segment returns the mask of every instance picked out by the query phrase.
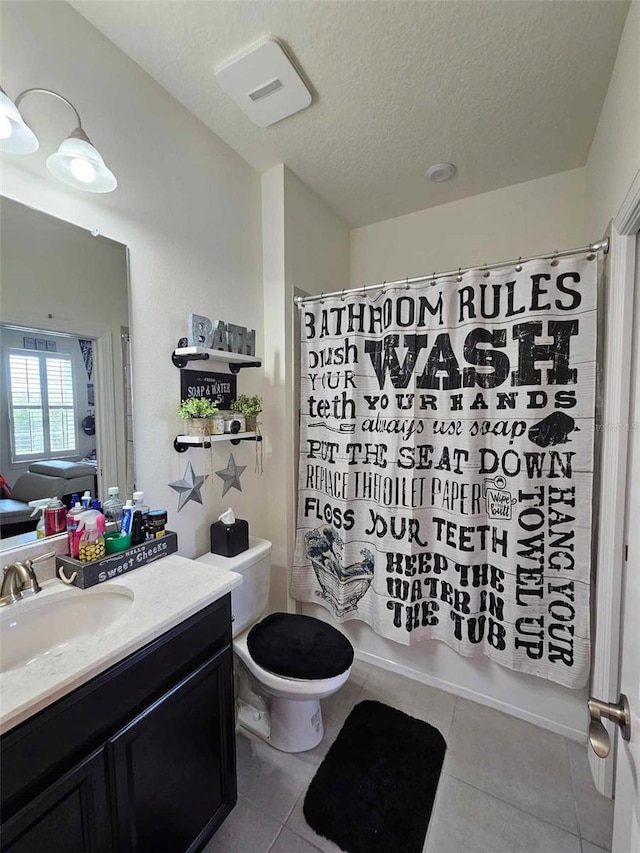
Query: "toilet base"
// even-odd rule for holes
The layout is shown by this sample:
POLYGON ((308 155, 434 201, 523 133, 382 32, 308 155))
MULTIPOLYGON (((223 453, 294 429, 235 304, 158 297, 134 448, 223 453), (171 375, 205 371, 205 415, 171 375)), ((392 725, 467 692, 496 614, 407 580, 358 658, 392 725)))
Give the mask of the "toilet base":
POLYGON ((303 752, 312 749, 321 742, 324 732, 320 702, 316 700, 294 700, 271 696, 269 711, 259 710, 240 699, 238 707, 238 723, 244 728, 269 743, 278 750, 290 753, 303 752))

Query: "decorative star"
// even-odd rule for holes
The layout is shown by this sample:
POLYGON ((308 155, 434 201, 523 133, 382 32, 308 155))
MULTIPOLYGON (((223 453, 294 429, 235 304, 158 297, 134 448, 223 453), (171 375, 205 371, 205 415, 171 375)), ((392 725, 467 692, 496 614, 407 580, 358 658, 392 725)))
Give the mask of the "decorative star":
POLYGON ((186 503, 192 500, 201 504, 202 502, 200 491, 208 475, 202 476, 196 476, 194 472, 190 461, 187 465, 183 479, 167 485, 179 493, 178 512, 182 509, 186 503))
POLYGON ((240 477, 247 466, 240 466, 236 464, 233 454, 231 454, 226 468, 215 472, 224 482, 222 497, 233 487, 241 491, 240 477))

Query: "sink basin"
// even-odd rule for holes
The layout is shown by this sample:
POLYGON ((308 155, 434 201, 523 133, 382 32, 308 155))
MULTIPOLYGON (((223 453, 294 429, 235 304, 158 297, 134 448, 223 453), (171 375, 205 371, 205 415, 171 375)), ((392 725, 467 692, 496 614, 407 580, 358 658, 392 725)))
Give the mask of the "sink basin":
POLYGON ((41 593, 2 608, 0 612, 0 673, 31 665, 49 655, 57 653, 89 636, 94 635, 107 628, 124 615, 133 602, 134 593, 125 586, 111 585, 107 588, 86 590, 66 589, 49 594, 41 593))

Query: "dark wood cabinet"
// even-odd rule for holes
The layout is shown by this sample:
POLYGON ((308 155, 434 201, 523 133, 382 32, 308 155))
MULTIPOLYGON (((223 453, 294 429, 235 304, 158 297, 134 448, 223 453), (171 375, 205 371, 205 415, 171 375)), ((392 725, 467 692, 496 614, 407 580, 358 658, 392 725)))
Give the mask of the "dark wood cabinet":
POLYGON ((230 599, 229 594, 3 736, 0 742, 2 781, 2 825, 1 850, 6 853, 188 853, 201 849, 236 803, 235 747, 230 599))
POLYGON ((226 748, 233 733, 227 731, 228 720, 225 709, 232 700, 230 693, 230 656, 223 651, 201 666, 109 741, 107 750, 112 782, 114 825, 117 836, 117 849, 123 853, 156 853, 160 850, 175 851, 196 850, 211 834, 211 829, 219 823, 226 804, 226 791, 235 785, 233 778, 233 751, 226 748))
POLYGON ((105 772, 104 748, 100 748, 49 787, 2 825, 2 849, 9 853, 51 853, 55 850, 67 853, 108 853, 112 850, 110 825, 107 803, 107 790, 105 772))

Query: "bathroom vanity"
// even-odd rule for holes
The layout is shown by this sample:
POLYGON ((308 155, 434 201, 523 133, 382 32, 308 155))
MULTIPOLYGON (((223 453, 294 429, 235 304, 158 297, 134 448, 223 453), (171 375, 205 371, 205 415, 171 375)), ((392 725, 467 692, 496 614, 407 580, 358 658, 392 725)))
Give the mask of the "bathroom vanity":
MULTIPOLYGON (((87 852, 176 853, 200 850, 234 806, 236 791, 230 592, 242 579, 230 571, 213 572, 190 560, 172 556, 128 574, 125 582, 111 581, 94 588, 96 624, 104 617, 105 602, 122 609, 104 628, 54 647, 26 663, 6 657, 1 677, 3 734, 0 743, 2 771, 2 851, 13 853, 87 852)), ((38 607, 45 620, 62 606, 69 609, 64 621, 74 622, 76 610, 91 611, 92 590, 63 589, 58 582, 49 582, 37 596, 2 609, 3 622, 11 609, 17 624, 22 606, 38 607)))

